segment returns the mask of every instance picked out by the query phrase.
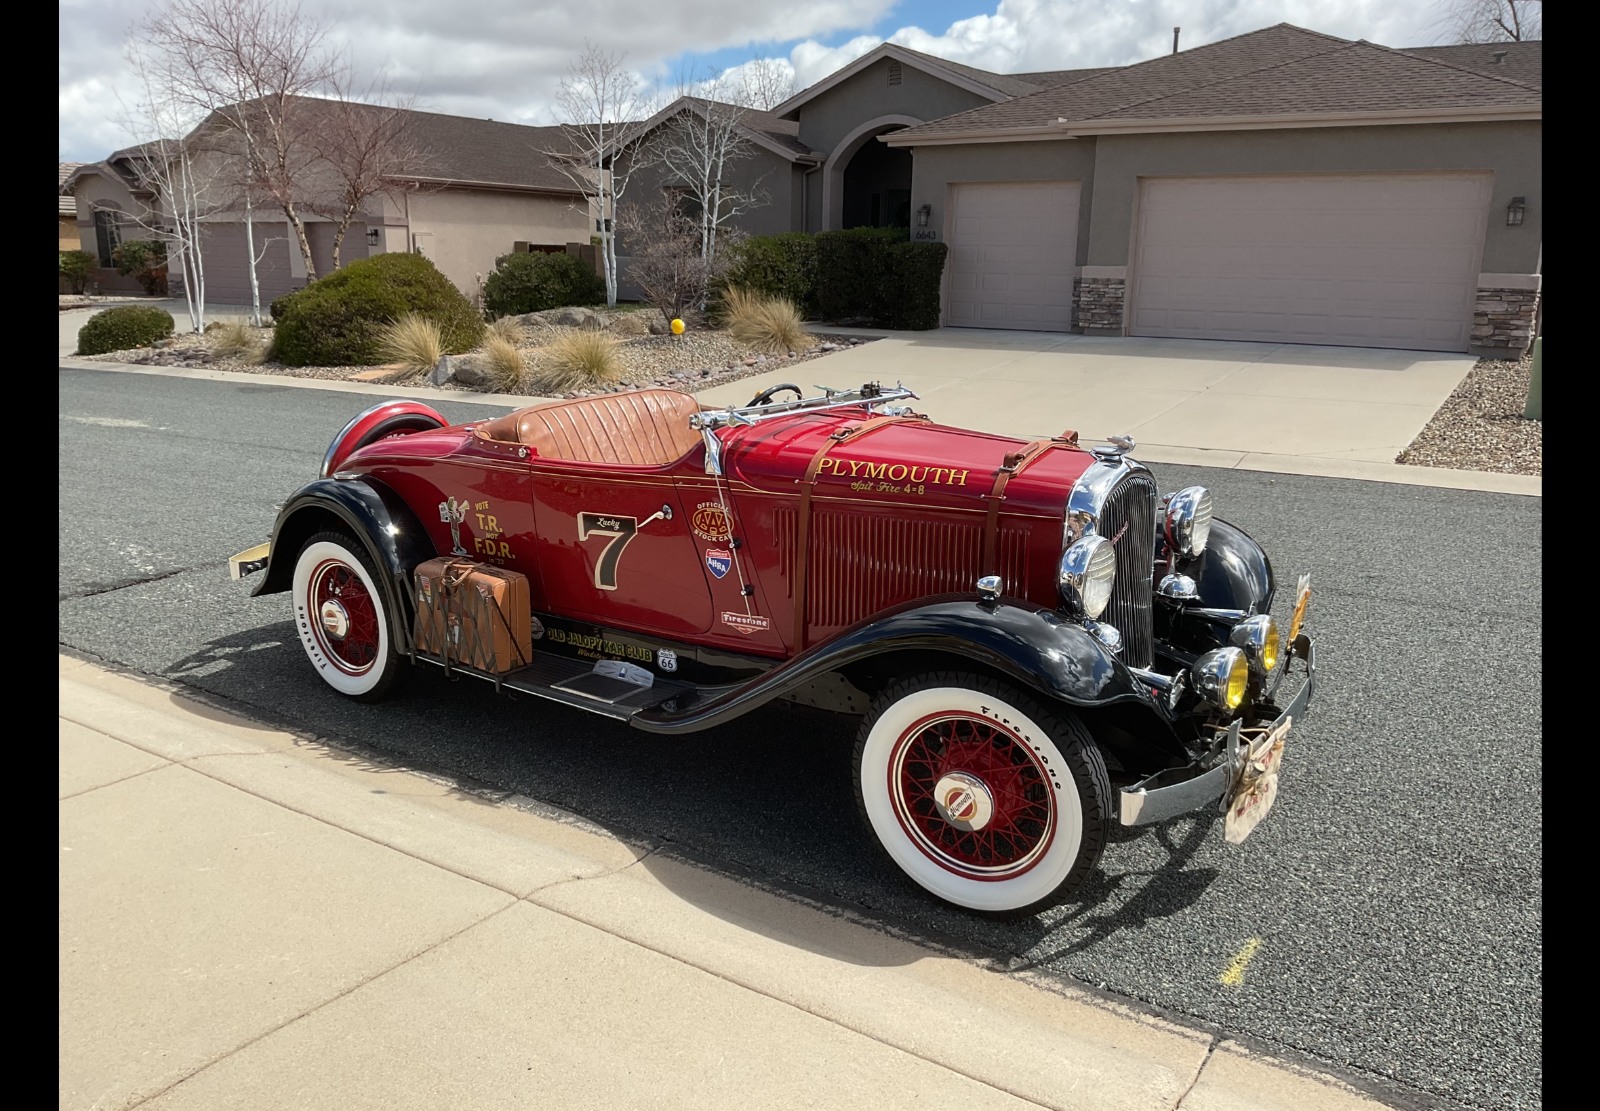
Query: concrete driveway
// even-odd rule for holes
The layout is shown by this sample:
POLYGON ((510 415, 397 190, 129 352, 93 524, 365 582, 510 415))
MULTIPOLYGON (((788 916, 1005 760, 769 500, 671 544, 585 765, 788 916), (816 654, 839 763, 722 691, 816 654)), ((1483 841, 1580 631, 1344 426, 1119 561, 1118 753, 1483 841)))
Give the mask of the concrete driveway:
POLYGON ((1358 348, 1171 339, 1118 338, 992 330, 942 329, 930 332, 867 333, 886 337, 831 357, 816 367, 783 368, 700 395, 716 404, 743 404, 759 389, 800 376, 808 392, 816 375, 827 374, 829 387, 848 387, 865 381, 902 382, 920 395, 923 409, 939 421, 1030 439, 1077 429, 1085 442, 1124 432, 1137 438, 1141 459, 1366 477, 1371 464, 1389 467, 1475 364, 1468 355, 1358 348))

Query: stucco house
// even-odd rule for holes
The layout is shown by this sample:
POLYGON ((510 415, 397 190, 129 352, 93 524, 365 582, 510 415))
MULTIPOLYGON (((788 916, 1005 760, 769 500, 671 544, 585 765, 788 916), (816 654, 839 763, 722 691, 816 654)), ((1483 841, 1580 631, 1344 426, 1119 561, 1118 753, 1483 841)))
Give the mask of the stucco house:
POLYGON ((75 197, 62 189, 71 175, 83 164, 70 162, 58 162, 58 231, 59 251, 80 250, 80 239, 77 227, 75 197))
POLYGON ((910 225, 913 238, 950 244, 942 312, 945 325, 1506 353, 1527 347, 1542 283, 1541 43, 1395 49, 1281 25, 1124 67, 1001 75, 886 43, 756 119, 762 127, 793 126, 781 141, 761 145, 741 174, 764 175, 774 202, 740 221, 750 232, 811 231, 867 225, 910 225))
MULTIPOLYGON (((339 251, 342 263, 391 251, 416 251, 428 257, 469 297, 477 292, 479 277, 492 272, 495 258, 518 249, 564 251, 569 243, 589 245, 591 222, 585 198, 542 152, 562 146, 562 129, 410 111, 405 121, 407 142, 423 153, 417 171, 398 176, 388 194, 373 198, 348 231, 339 251)), ((150 236, 141 224, 160 224, 159 205, 138 165, 146 147, 116 152, 104 161, 80 166, 61 185, 77 202, 77 230, 84 249, 101 255, 101 289, 138 289, 137 283, 110 270, 110 252, 121 239, 150 236)), ((205 274, 207 301, 215 304, 247 305, 250 297, 245 235, 240 203, 221 184, 214 189, 217 210, 206 219, 205 274)), ((307 268, 282 212, 260 199, 253 212, 262 303, 307 284, 307 268)), ((332 271, 335 224, 302 205, 314 267, 319 275, 332 271)), ((183 274, 173 272, 171 282, 182 282, 183 274)))

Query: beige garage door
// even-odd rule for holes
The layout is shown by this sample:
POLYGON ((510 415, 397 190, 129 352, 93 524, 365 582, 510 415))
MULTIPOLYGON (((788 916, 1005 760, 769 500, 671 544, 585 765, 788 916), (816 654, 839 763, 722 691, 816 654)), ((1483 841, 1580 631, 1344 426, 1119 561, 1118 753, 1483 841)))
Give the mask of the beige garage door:
POLYGON ((945 323, 950 326, 1067 331, 1071 325, 1073 270, 1075 260, 1080 188, 1078 182, 1008 182, 952 185, 951 190, 948 277, 945 323))
POLYGON ((1467 350, 1492 181, 1489 174, 1459 173, 1148 179, 1142 182, 1128 321, 1130 334, 1457 351, 1467 350))

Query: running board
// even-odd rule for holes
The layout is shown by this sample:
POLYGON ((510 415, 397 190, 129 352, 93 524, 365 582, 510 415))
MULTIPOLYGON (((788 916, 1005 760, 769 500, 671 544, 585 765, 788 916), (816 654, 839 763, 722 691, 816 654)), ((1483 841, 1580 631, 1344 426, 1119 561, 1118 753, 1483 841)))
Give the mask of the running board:
POLYGON ((592 662, 535 651, 529 665, 498 675, 458 663, 430 653, 415 651, 413 661, 444 667, 449 673, 460 673, 495 683, 497 687, 549 700, 617 720, 626 721, 641 711, 660 707, 671 712, 696 700, 698 689, 688 684, 656 678, 652 686, 644 687, 596 673, 592 662), (677 700, 678 706, 664 706, 677 700))

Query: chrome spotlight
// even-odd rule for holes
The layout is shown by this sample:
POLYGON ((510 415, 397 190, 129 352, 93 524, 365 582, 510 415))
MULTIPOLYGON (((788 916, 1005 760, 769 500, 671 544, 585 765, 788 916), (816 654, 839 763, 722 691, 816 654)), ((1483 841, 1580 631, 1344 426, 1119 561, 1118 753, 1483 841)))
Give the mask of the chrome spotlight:
POLYGON ((1087 536, 1071 545, 1062 556, 1059 572, 1059 587, 1062 598, 1068 609, 1077 617, 1096 620, 1109 604, 1116 571, 1116 558, 1113 544, 1102 536, 1087 536))
POLYGON ((1165 519, 1165 536, 1168 547, 1184 558, 1198 556, 1205 550, 1213 518, 1212 498, 1206 487, 1192 486, 1179 491, 1168 498, 1165 519))

